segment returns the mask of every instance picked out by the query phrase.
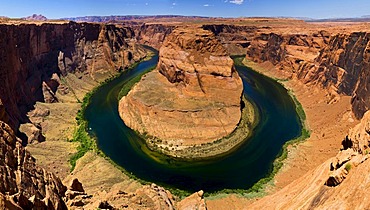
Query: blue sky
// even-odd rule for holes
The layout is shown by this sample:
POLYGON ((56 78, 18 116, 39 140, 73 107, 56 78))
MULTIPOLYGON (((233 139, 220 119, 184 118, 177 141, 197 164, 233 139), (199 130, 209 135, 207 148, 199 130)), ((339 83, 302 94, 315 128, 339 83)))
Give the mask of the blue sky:
POLYGON ((44 15, 48 18, 57 18, 96 15, 149 15, 164 14, 187 15, 193 15, 219 17, 250 17, 261 16, 274 17, 278 16, 297 17, 323 18, 344 17, 359 17, 365 15, 370 15, 370 0, 270 0, 0 0, 0 16, 17 17, 24 17, 35 13, 44 15))

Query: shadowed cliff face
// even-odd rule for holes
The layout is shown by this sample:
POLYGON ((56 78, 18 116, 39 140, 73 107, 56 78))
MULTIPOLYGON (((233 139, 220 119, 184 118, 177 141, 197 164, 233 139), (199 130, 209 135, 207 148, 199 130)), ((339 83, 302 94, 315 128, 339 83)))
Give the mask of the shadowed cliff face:
POLYGON ((365 111, 369 110, 370 102, 370 86, 368 68, 369 70, 370 36, 368 33, 361 33, 341 34, 330 36, 329 32, 319 31, 318 33, 303 35, 299 34, 295 35, 263 34, 254 38, 251 45, 248 49, 247 58, 256 62, 262 62, 269 61, 280 69, 290 73, 294 76, 306 83, 320 85, 339 93, 352 96, 352 109, 355 115, 358 119, 362 118, 365 111))
POLYGON ((0 69, 0 80, 3 82, 0 86, 0 117, 13 127, 17 127, 19 123, 28 121, 25 115, 26 112, 31 109, 35 101, 52 102, 57 102, 58 100, 55 95, 58 88, 69 89, 61 84, 60 77, 65 76, 69 73, 73 73, 81 77, 86 75, 98 80, 101 74, 109 72, 115 72, 123 69, 139 59, 143 54, 143 50, 126 41, 134 35, 132 30, 125 28, 119 28, 113 25, 83 24, 71 23, 67 24, 49 24, 35 25, 31 24, 23 25, 0 25, 0 69))
POLYGON ((316 71, 318 72, 322 71, 325 72, 323 82, 323 84, 327 86, 331 85, 335 87, 339 93, 341 93, 352 96, 352 109, 358 119, 362 118, 363 114, 370 108, 370 75, 369 71, 370 67, 370 34, 366 33, 360 33, 360 32, 347 35, 340 34, 333 36, 330 40, 329 44, 322 50, 315 61, 320 64, 319 65, 316 71))
POLYGON ((134 26, 129 27, 132 28, 135 33, 135 37, 140 44, 148 45, 158 50, 161 46, 166 37, 174 30, 175 26, 171 25, 153 24, 143 24, 138 26, 134 25, 134 26))
POLYGON ((100 81, 117 72, 123 70, 146 55, 146 51, 129 40, 135 35, 131 29, 110 25, 88 24, 84 23, 78 24, 72 22, 67 24, 48 24, 36 25, 32 24, 10 25, 0 25, 0 149, 0 208, 9 209, 31 209, 35 207, 46 209, 67 209, 65 202, 66 188, 54 174, 48 172, 36 165, 36 160, 22 147, 21 140, 15 136, 17 125, 28 121, 25 113, 30 110, 36 101, 51 103, 60 101, 55 94, 61 90, 60 94, 68 94, 69 86, 62 82, 64 77, 73 73, 77 78, 89 77, 93 80, 100 81))

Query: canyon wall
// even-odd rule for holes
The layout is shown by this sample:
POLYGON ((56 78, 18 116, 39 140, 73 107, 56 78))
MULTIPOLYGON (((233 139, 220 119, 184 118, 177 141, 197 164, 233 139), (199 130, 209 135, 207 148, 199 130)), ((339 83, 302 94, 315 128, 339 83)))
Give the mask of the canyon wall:
POLYGON ((223 45, 231 55, 241 55, 246 54, 248 48, 252 39, 258 31, 258 27, 254 26, 235 25, 221 24, 215 24, 211 25, 203 25, 202 28, 210 31, 214 33, 216 37, 220 40, 223 45))
POLYGON ((139 25, 131 25, 130 27, 135 33, 135 37, 138 43, 150 46, 158 50, 161 46, 165 39, 176 27, 175 25, 154 24, 144 24, 146 23, 139 25))
MULTIPOLYGON (((247 48, 250 44, 250 42, 257 32, 258 28, 254 26, 244 26, 224 24, 207 24, 200 26, 204 29, 212 32, 219 40, 226 49, 230 55, 239 55, 246 54, 247 48)), ((151 46, 152 47, 159 50, 165 39, 177 26, 173 24, 162 24, 129 24, 129 27, 132 28, 135 33, 135 37, 138 43, 151 46)))
POLYGON ((26 112, 30 110, 36 101, 49 102, 57 102, 56 92, 61 89, 61 94, 68 92, 68 87, 63 82, 61 78, 70 73, 76 74, 79 77, 88 76, 98 81, 102 79, 102 75, 113 74, 126 68, 131 64, 141 59, 146 54, 142 48, 129 41, 135 35, 131 29, 112 25, 86 24, 84 23, 78 24, 71 22, 67 24, 48 24, 36 25, 32 24, 10 25, 0 25, 0 47, 0 79, 2 83, 0 87, 0 118, 15 128, 21 123, 27 122, 26 112))
MULTIPOLYGON (((65 209, 66 189, 57 177, 36 165, 35 160, 21 145, 21 140, 15 136, 18 125, 28 121, 26 114, 33 106, 36 101, 52 103, 60 101, 57 94, 67 94, 72 90, 62 79, 71 74, 79 78, 88 77, 97 81, 104 80, 107 76, 123 70, 146 55, 145 50, 135 43, 145 43, 158 49, 166 37, 175 27, 156 24, 125 27, 72 22, 63 24, 41 24, 0 25, 0 108, 0 190, 0 208, 26 209, 35 206, 47 207, 51 209, 65 209)), ((320 85, 332 91, 352 96, 352 108, 357 117, 361 118, 365 111, 369 109, 370 100, 369 93, 369 41, 370 35, 366 33, 338 33, 332 34, 324 30, 304 33, 283 33, 278 31, 271 33, 273 29, 268 27, 221 25, 204 25, 203 28, 212 31, 231 54, 247 54, 247 59, 257 62, 270 62, 280 70, 308 84, 320 85)), ((253 207, 260 208, 264 206, 263 201, 276 206, 286 196, 293 199, 283 202, 282 207, 293 205, 311 207, 329 206, 337 209, 345 201, 350 208, 360 203, 366 207, 370 205, 359 199, 366 198, 366 190, 369 185, 365 175, 370 168, 369 161, 366 161, 369 145, 369 117, 367 113, 361 125, 353 129, 350 134, 343 142, 343 150, 336 159, 330 160, 312 172, 311 180, 305 177, 291 184, 289 191, 284 189, 281 194, 263 199, 253 207), (320 186, 313 191, 308 191, 301 183, 317 183, 316 177, 320 177, 320 186), (354 167, 351 172, 344 166, 350 162, 354 167), (342 203, 333 200, 339 196, 343 196, 342 203), (301 194, 297 192, 309 192, 314 194, 301 194), (291 189, 296 189, 293 195, 291 189), (338 186, 333 188, 327 186, 338 186)), ((156 194, 158 191, 156 187, 151 193, 156 194)), ((142 200, 139 196, 138 203, 142 200)))
POLYGON ((31 24, 10 25, 4 24, 0 26, 0 82, 0 147, 1 151, 0 158, 0 208, 5 209, 67 209, 66 201, 76 196, 63 185, 60 179, 54 175, 37 166, 36 161, 22 145, 23 141, 16 137, 18 125, 29 121, 26 114, 32 108, 36 101, 51 103, 59 102, 58 94, 67 94, 74 90, 63 80, 71 73, 83 82, 82 78, 88 77, 92 80, 98 82, 125 69, 146 56, 146 50, 132 41, 134 36, 134 31, 128 28, 111 25, 104 25, 83 23, 79 24, 71 22, 63 24, 50 24, 46 23, 41 25, 31 24))
POLYGON ((278 34, 274 33, 257 35, 253 40, 247 51, 247 59, 257 62, 270 62, 279 69, 304 82, 307 83, 321 86, 337 93, 352 96, 352 111, 358 119, 362 118, 364 112, 368 110, 370 105, 370 75, 368 72, 369 67, 370 39, 370 34, 363 32, 357 32, 331 35, 327 32, 322 30, 315 33, 307 34, 278 34))
MULTIPOLYGON (((353 111, 357 118, 361 118, 364 112, 369 109, 368 77, 366 71, 369 64, 368 52, 369 34, 357 32, 334 33, 324 29, 310 30, 304 29, 299 33, 287 32, 273 26, 243 25, 221 24, 204 24, 202 28, 213 32, 230 54, 246 54, 247 59, 257 62, 270 62, 279 69, 296 77, 306 83, 318 84, 335 92, 353 96, 353 111)), ((85 27, 96 28, 94 33, 89 32, 90 39, 99 36, 98 43, 105 43, 106 50, 100 50, 105 44, 92 45, 92 50, 98 50, 93 56, 106 56, 107 63, 115 69, 122 69, 117 60, 117 52, 120 47, 116 45, 125 45, 123 40, 117 40, 118 37, 132 38, 135 42, 159 49, 166 37, 176 28, 176 24, 144 24, 130 24, 126 27, 107 26, 105 34, 98 24, 86 24, 85 27)), ((85 34, 83 32, 73 39, 81 41, 70 40, 68 45, 60 48, 67 49, 73 49, 70 45, 81 46, 79 50, 71 50, 79 53, 74 53, 75 61, 71 63, 67 57, 66 61, 67 69, 82 69, 93 66, 88 64, 92 54, 87 53, 84 58, 84 51, 89 49, 89 38, 84 38, 85 34), (82 47, 83 41, 87 47, 82 47)), ((123 55, 127 58, 132 58, 136 49, 133 49, 123 55)), ((75 24, 76 29, 66 29, 71 34, 73 30, 82 31, 88 29, 80 29, 78 24, 75 24)), ((101 64, 94 68, 102 68, 101 64)), ((0 110, 0 116, 5 112, 0 110)), ((42 97, 39 90, 38 97, 42 97)), ((0 101, 0 105, 5 102, 0 101)))

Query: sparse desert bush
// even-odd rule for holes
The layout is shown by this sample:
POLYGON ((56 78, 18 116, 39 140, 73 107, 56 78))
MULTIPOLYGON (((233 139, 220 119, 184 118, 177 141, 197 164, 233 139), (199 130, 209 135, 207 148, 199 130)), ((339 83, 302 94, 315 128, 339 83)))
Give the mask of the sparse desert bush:
POLYGON ((349 172, 351 170, 352 166, 350 163, 348 163, 345 165, 345 169, 349 172))

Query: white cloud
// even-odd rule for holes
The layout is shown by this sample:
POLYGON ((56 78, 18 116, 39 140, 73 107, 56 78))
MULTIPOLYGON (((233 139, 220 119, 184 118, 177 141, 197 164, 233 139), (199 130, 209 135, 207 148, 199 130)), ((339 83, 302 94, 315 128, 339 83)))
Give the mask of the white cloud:
POLYGON ((205 7, 209 7, 211 5, 207 4, 202 5, 205 7))
POLYGON ((177 6, 176 5, 175 1, 174 3, 172 3, 173 6, 177 6))
POLYGON ((146 3, 144 4, 147 6, 150 4, 146 3))
POLYGON ((239 5, 243 4, 244 0, 231 0, 228 2, 239 5))

